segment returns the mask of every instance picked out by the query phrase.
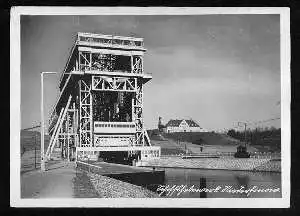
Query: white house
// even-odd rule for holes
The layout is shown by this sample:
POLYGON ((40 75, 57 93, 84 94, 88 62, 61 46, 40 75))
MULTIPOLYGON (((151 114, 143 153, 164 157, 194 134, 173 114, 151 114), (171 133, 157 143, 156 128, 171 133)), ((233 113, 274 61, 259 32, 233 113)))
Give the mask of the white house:
POLYGON ((181 119, 183 120, 173 120, 171 119, 166 125, 165 131, 168 133, 181 132, 206 132, 206 130, 205 130, 198 125, 195 121, 191 119, 189 120, 181 119))

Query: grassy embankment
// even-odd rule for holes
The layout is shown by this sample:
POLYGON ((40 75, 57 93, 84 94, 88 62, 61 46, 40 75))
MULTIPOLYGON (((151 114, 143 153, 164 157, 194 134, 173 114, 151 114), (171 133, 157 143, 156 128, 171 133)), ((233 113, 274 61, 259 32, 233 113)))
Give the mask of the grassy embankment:
MULTIPOLYGON (((20 137, 20 150, 21 156, 20 154, 21 160, 21 173, 22 173, 34 170, 36 168, 40 168, 40 149, 41 145, 40 140, 40 132, 36 131, 25 131, 21 130, 20 137)), ((44 141, 45 147, 45 152, 47 148, 50 140, 50 136, 49 135, 45 135, 45 143, 44 141)))
MULTIPOLYGON (((36 131, 25 131, 21 130, 20 135, 20 143, 21 153, 28 151, 36 149, 39 150, 41 146, 40 145, 40 132, 36 131)), ((44 145, 45 143, 45 149, 47 148, 50 140, 50 136, 49 135, 45 135, 45 140, 44 145)))
MULTIPOLYGON (((152 144, 161 147, 161 155, 174 155, 185 154, 186 151, 191 154, 214 154, 220 152, 236 152, 237 146, 241 144, 241 142, 228 136, 224 134, 215 133, 211 132, 197 132, 193 133, 189 132, 181 133, 171 133, 173 134, 159 133, 155 131, 149 131, 149 134, 152 144)), ((247 151, 253 152, 257 151, 257 149, 250 146, 247 151)))
MULTIPOLYGON (((188 153, 195 154, 210 154, 224 152, 236 152, 236 147, 241 144, 241 142, 227 135, 209 132, 189 133, 177 133, 167 134, 150 131, 149 133, 152 144, 161 147, 161 152, 163 157, 159 160, 157 160, 146 162, 145 166, 171 167, 188 168, 213 169, 238 170, 259 171, 264 171, 281 172, 281 164, 280 159, 274 160, 266 157, 260 158, 239 159, 232 157, 219 158, 185 159, 168 157, 174 155, 184 154, 187 148, 188 153), (203 147, 201 152, 199 147, 203 147)), ((249 152, 256 152, 260 150, 251 146, 247 148, 249 152)))

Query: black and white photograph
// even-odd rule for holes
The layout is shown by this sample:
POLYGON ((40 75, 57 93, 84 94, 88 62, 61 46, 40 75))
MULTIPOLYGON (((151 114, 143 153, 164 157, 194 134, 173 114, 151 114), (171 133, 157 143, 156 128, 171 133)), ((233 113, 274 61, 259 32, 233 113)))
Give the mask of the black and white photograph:
POLYGON ((67 7, 16 7, 11 9, 11 116, 10 155, 11 207, 170 207, 275 208, 290 207, 290 54, 289 8, 177 8, 67 7))

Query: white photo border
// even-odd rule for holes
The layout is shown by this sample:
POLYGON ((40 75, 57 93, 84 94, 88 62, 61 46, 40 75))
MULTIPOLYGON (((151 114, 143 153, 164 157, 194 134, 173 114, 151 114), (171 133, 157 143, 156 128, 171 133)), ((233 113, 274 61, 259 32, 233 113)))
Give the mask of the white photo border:
POLYGON ((207 7, 199 8, 179 7, 175 8, 167 7, 11 7, 10 35, 11 42, 10 47, 10 133, 10 205, 14 207, 154 207, 163 208, 167 207, 184 208, 199 208, 203 207, 214 208, 286 208, 290 207, 290 189, 291 139, 290 116, 291 93, 290 66, 291 55, 290 48, 290 9, 286 7, 253 7, 249 8, 243 7, 213 8, 207 7), (211 14, 280 14, 280 30, 281 74, 281 127, 282 187, 282 198, 211 198, 207 199, 191 198, 115 198, 86 199, 84 198, 76 199, 21 199, 20 172, 20 126, 21 119, 20 106, 21 102, 20 97, 20 88, 21 84, 20 75, 21 56, 20 45, 20 16, 23 15, 207 15, 211 14))

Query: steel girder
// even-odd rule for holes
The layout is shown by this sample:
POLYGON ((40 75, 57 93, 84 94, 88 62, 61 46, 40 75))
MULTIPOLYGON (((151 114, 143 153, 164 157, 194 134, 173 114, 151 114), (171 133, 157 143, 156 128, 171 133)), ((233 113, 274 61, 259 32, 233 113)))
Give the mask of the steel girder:
POLYGON ((132 92, 136 92, 137 88, 137 78, 129 77, 131 78, 123 77, 118 77, 100 76, 92 76, 92 90, 107 91, 117 91, 132 92))
POLYGON ((80 146, 83 147, 89 147, 93 146, 92 127, 93 129, 92 120, 92 103, 91 86, 91 82, 82 80, 79 80, 79 117, 79 136, 80 146))

